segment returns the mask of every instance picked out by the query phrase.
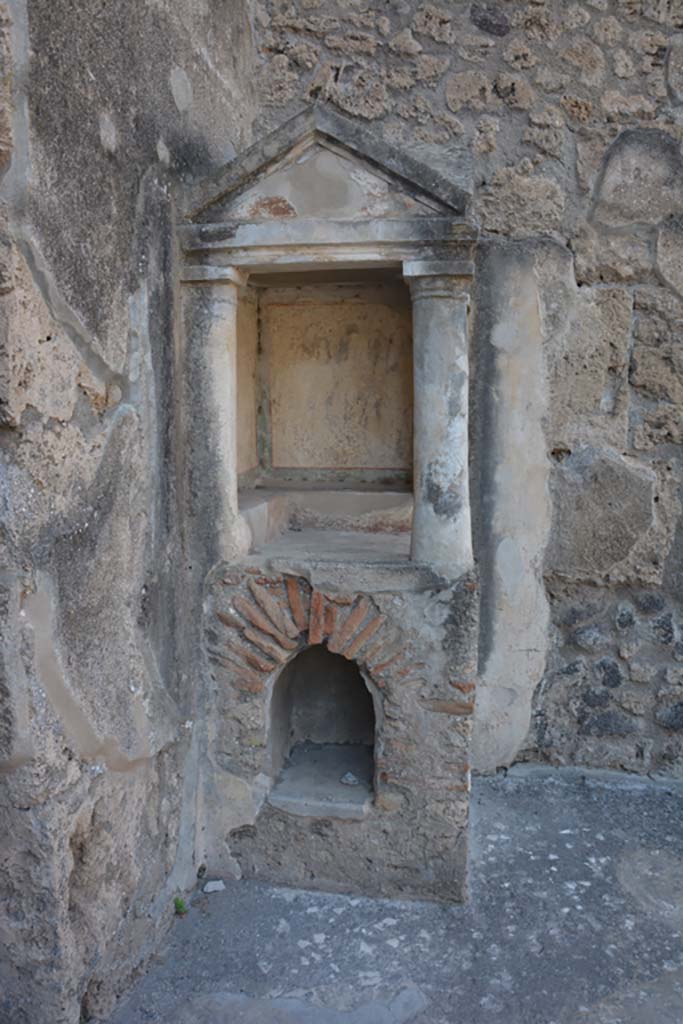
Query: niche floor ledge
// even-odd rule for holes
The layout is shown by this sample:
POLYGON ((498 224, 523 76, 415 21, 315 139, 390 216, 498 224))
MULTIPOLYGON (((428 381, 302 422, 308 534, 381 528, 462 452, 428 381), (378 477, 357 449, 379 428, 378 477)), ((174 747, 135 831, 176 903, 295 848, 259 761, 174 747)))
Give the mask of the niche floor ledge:
POLYGON ((269 796, 270 804, 286 813, 307 817, 329 817, 360 820, 366 816, 372 803, 372 771, 373 765, 371 749, 362 745, 301 743, 293 749, 287 762, 269 796), (350 773, 357 780, 357 784, 348 784, 340 780, 350 773))

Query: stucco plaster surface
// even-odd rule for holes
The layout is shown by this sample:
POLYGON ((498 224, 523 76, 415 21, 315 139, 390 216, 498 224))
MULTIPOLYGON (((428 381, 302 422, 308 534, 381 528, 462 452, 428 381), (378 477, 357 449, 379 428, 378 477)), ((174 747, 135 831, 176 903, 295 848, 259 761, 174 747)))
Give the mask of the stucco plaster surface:
POLYGON ((548 603, 538 574, 550 526, 548 482, 550 470, 543 424, 548 413, 549 395, 545 368, 546 348, 552 341, 553 325, 544 314, 538 265, 547 264, 548 252, 494 246, 485 250, 474 299, 475 329, 486 347, 476 357, 477 394, 475 418, 479 441, 475 457, 478 473, 476 492, 479 514, 475 521, 475 550, 482 563, 484 585, 482 612, 481 684, 478 692, 473 752, 474 765, 480 770, 492 770, 502 761, 512 760, 528 726, 532 693, 544 670, 548 644, 548 603))
POLYGON ((313 289, 291 293, 279 289, 261 300, 262 343, 265 361, 266 393, 270 401, 270 424, 273 468, 352 468, 408 470, 412 462, 412 342, 409 298, 402 287, 338 286, 316 294, 313 289))
POLYGON ((2 803, 1 1019, 16 1024, 69 1024, 109 1008, 142 959, 149 955, 170 917, 166 894, 192 877, 198 743, 192 731, 197 682, 183 661, 181 632, 192 632, 192 609, 176 629, 176 595, 193 593, 192 569, 202 577, 202 541, 184 534, 192 558, 179 559, 178 452, 173 334, 177 311, 170 254, 174 245, 169 174, 198 173, 225 159, 248 138, 252 106, 245 71, 252 53, 247 11, 163 4, 106 8, 16 1, 0 10, 2 228, 0 290, 0 493, 1 667, 0 671, 2 803))

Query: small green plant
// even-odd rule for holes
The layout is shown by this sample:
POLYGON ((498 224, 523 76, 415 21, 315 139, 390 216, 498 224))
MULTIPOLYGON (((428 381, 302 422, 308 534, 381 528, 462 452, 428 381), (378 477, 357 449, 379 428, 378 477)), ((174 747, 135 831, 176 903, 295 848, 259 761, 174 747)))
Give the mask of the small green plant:
POLYGON ((188 911, 188 907, 184 899, 177 895, 174 899, 174 909, 176 915, 181 916, 185 915, 188 911))

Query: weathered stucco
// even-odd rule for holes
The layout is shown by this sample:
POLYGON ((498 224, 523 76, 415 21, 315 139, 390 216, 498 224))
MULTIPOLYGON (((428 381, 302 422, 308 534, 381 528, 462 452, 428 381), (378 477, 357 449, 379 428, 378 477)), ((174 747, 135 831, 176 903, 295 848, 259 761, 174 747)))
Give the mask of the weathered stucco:
POLYGON ((198 745, 192 727, 199 683, 183 662, 182 632, 192 633, 193 612, 176 619, 176 594, 192 592, 193 556, 185 557, 173 480, 178 438, 174 415, 172 232, 170 177, 209 171, 248 139, 253 108, 247 71, 252 47, 247 11, 239 6, 158 4, 106 7, 17 1, 2 9, 2 253, 0 379, 2 430, 0 585, 2 592, 1 751, 2 889, 0 1018, 9 1022, 72 1022, 103 1016, 169 921, 175 889, 193 880, 194 796, 191 790, 198 745))
POLYGON ((258 370, 259 318, 257 296, 251 289, 243 289, 239 295, 237 335, 237 466, 239 475, 256 469, 259 462, 257 429, 259 385, 258 370))
POLYGON ((407 290, 399 283, 384 285, 345 285, 290 289, 264 289, 260 301, 264 399, 269 405, 268 443, 273 469, 366 469, 410 472, 412 464, 412 355, 410 305, 407 290))
POLYGON ((479 342, 474 375, 476 384, 475 487, 475 549, 483 572, 482 637, 473 758, 479 769, 490 770, 513 759, 528 729, 532 694, 544 670, 548 646, 548 605, 540 572, 550 524, 548 484, 550 467, 543 427, 548 411, 549 397, 545 363, 548 334, 556 327, 545 318, 538 269, 547 259, 552 247, 494 244, 485 249, 477 277, 474 332, 479 342))

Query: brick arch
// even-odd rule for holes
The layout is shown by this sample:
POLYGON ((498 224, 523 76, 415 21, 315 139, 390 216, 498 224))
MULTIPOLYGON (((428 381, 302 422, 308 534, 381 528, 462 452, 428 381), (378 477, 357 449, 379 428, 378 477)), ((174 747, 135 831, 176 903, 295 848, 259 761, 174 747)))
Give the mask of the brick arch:
POLYGON ((303 578, 286 574, 266 575, 248 572, 223 574, 212 588, 212 600, 207 625, 208 653, 213 666, 229 670, 218 674, 236 690, 254 694, 262 693, 271 677, 275 677, 303 648, 324 643, 330 651, 356 662, 378 689, 385 688, 387 673, 408 671, 406 643, 400 626, 379 610, 371 597, 361 593, 351 594, 333 593, 313 587, 303 578))

